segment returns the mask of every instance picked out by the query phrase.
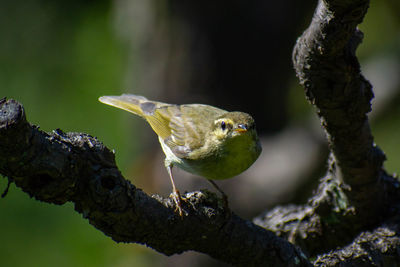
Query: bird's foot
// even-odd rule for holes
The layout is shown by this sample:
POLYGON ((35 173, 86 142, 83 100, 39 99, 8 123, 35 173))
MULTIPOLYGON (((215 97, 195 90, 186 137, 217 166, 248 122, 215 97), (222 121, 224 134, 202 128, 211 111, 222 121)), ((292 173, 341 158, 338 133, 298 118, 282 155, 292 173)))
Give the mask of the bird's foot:
POLYGON ((183 218, 184 214, 186 217, 187 213, 182 207, 182 201, 186 201, 185 199, 181 197, 180 192, 177 190, 176 190, 172 192, 170 196, 171 196, 175 203, 175 212, 179 211, 178 212, 180 217, 183 218))

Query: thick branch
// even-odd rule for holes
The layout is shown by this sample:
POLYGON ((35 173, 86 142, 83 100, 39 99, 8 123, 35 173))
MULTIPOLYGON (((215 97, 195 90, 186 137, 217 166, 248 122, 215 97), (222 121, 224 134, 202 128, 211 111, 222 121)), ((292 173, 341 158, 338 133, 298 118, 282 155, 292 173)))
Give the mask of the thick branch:
POLYGON ((393 225, 385 225, 370 232, 368 231, 361 234, 349 245, 341 249, 335 250, 323 255, 319 256, 314 263, 315 266, 339 266, 343 267, 362 266, 399 266, 399 259, 400 255, 399 251, 400 243, 400 238, 398 226, 398 220, 397 223, 393 225))
POLYGON ((366 113, 371 110, 370 103, 373 97, 372 86, 360 73, 360 67, 355 55, 355 51, 362 38, 362 34, 356 27, 362 20, 368 8, 369 0, 347 1, 320 1, 310 26, 298 40, 294 50, 293 60, 297 75, 305 89, 308 100, 317 107, 319 116, 326 132, 335 163, 331 170, 334 176, 351 187, 352 192, 348 195, 352 205, 362 214, 368 206, 368 212, 360 215, 360 220, 371 219, 371 210, 380 209, 382 202, 381 191, 378 185, 379 179, 382 172, 382 164, 385 158, 383 154, 374 144, 366 113))
POLYGON ((274 231, 291 240, 313 255, 351 242, 360 231, 376 227, 382 219, 389 216, 394 203, 396 203, 398 182, 392 177, 386 174, 383 169, 384 153, 374 144, 370 129, 367 114, 371 109, 371 101, 373 97, 372 86, 362 75, 355 52, 363 36, 356 26, 362 22, 369 5, 369 0, 320 0, 310 25, 297 41, 293 54, 293 61, 297 76, 304 87, 307 99, 315 106, 322 125, 326 132, 331 151, 327 175, 323 178, 315 195, 309 199, 309 204, 302 206, 278 207, 264 216, 257 219, 257 224, 274 231))
POLYGON ((306 95, 310 102, 316 106, 323 126, 327 133, 328 139, 338 167, 335 173, 350 185, 361 186, 375 182, 381 170, 383 158, 382 154, 374 145, 366 114, 371 110, 370 103, 373 96, 372 87, 368 81, 361 75, 359 65, 354 51, 362 39, 362 33, 355 28, 361 22, 367 10, 369 1, 363 1, 324 1, 320 1, 311 25, 298 40, 294 52, 293 59, 297 75, 301 83, 305 87, 306 95))
POLYGON ((384 155, 374 144, 366 113, 370 111, 370 102, 373 96, 372 87, 368 81, 361 75, 359 64, 355 55, 355 51, 362 38, 362 33, 355 28, 362 20, 368 8, 369 0, 348 1, 338 0, 325 1, 321 0, 314 15, 311 25, 298 40, 294 50, 293 60, 297 75, 305 89, 307 97, 311 103, 317 107, 319 116, 326 132, 332 153, 332 158, 330 171, 332 176, 350 187, 341 189, 352 191, 347 194, 349 205, 355 206, 357 217, 360 221, 376 222, 375 214, 383 207, 382 188, 379 184, 380 178, 383 173, 382 166, 384 159, 384 155))
POLYGON ((175 214, 173 200, 159 197, 150 197, 123 178, 115 164, 114 154, 95 138, 85 134, 67 133, 57 130, 50 134, 45 133, 27 123, 22 106, 15 101, 2 99, 0 103, 0 173, 12 180, 19 187, 30 195, 39 200, 51 203, 60 204, 70 201, 74 203, 76 211, 80 212, 94 226, 116 241, 143 243, 166 255, 192 250, 203 252, 223 261, 237 265, 278 266, 305 266, 309 264, 300 250, 272 233, 225 210, 215 195, 206 191, 202 192, 187 193, 184 208, 189 214, 182 219, 175 214))

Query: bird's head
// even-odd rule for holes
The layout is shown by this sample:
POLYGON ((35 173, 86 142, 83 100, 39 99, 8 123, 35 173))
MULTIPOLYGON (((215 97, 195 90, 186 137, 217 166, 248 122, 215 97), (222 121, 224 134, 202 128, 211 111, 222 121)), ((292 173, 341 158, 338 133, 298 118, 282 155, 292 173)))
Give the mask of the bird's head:
POLYGON ((224 139, 228 139, 246 135, 255 136, 253 137, 257 138, 257 136, 255 128, 255 124, 254 120, 249 114, 241 112, 228 112, 217 118, 214 122, 213 129, 213 133, 219 140, 224 139))

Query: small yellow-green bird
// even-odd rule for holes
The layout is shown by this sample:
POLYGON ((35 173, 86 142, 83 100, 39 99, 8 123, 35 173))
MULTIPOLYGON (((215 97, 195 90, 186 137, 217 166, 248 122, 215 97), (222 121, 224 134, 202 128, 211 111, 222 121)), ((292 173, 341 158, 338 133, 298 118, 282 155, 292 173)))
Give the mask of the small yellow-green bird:
POLYGON ((100 102, 131 112, 143 118, 147 121, 158 136, 161 146, 166 156, 165 163, 173 188, 173 197, 180 216, 182 216, 181 197, 175 185, 172 175, 172 167, 175 165, 186 171, 206 178, 226 197, 222 190, 211 180, 227 179, 239 174, 246 170, 253 164, 260 154, 262 149, 256 132, 254 119, 249 114, 241 112, 229 112, 212 106, 200 104, 190 104, 178 105, 152 101, 142 96, 130 94, 124 94, 119 96, 103 96, 99 98, 100 102))

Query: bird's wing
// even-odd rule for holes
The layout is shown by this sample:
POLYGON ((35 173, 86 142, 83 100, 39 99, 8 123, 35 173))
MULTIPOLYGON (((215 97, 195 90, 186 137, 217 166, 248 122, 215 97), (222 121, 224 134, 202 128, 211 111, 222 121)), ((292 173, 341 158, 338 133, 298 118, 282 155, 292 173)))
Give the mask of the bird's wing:
POLYGON ((103 96, 99 98, 101 102, 115 107, 129 111, 146 119, 156 133, 178 158, 191 158, 189 153, 203 146, 205 142, 207 131, 209 131, 215 119, 225 113, 226 111, 210 106, 198 104, 178 105, 173 105, 155 101, 151 101, 142 96, 129 94, 125 94, 118 96, 103 96))
POLYGON ((119 96, 103 96, 99 98, 99 101, 106 104, 128 111, 146 119, 150 124, 153 129, 162 139, 166 138, 171 135, 171 131, 168 126, 170 121, 168 117, 158 113, 155 111, 163 107, 174 106, 164 103, 155 101, 151 101, 146 98, 142 96, 130 94, 123 94, 119 96))
POLYGON ((199 148, 204 145, 206 134, 210 129, 211 125, 216 118, 226 112, 226 111, 210 106, 198 104, 191 104, 189 105, 167 105, 155 109, 152 115, 145 117, 148 121, 153 129, 169 147, 175 155, 181 158, 188 158, 190 153, 194 150, 199 148))
POLYGON ((130 94, 123 94, 119 96, 103 96, 99 98, 99 101, 106 104, 128 111, 144 118, 146 115, 152 115, 154 111, 158 108, 170 105, 165 103, 155 101, 151 101, 146 98, 142 96, 130 94))

